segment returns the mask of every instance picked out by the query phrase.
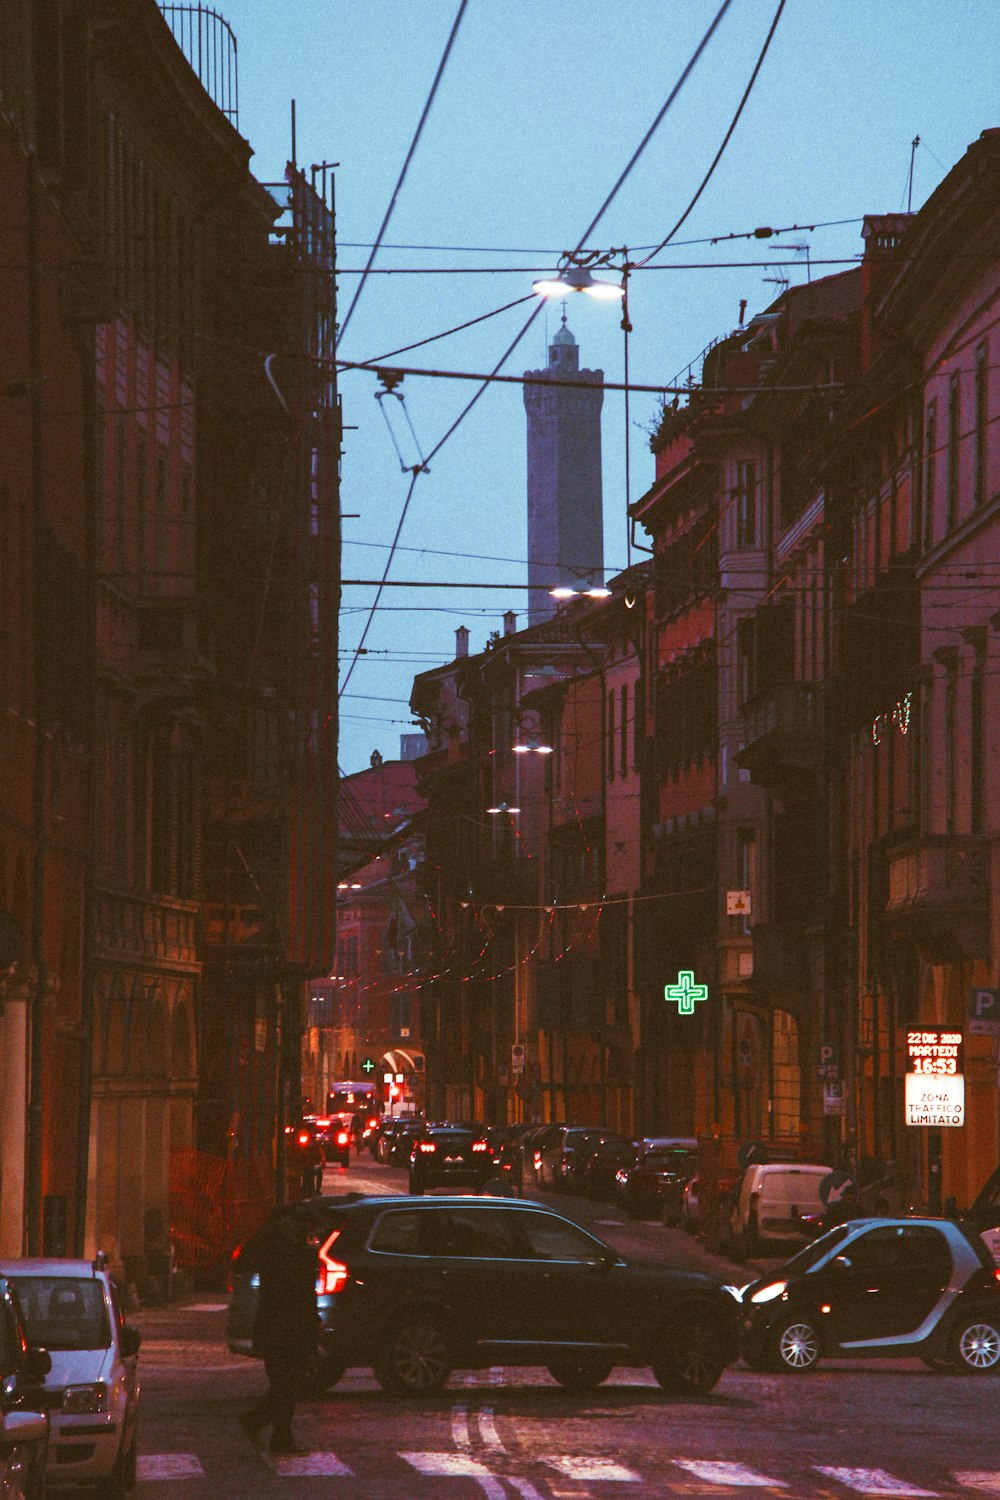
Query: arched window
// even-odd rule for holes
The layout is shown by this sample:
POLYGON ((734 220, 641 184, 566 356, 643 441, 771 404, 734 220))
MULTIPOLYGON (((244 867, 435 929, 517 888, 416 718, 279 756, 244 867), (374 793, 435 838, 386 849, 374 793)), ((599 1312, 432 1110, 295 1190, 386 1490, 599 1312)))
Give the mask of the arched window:
POLYGON ((775 1009, 772 1020, 772 1133, 781 1136, 798 1136, 801 1117, 801 1083, 797 1019, 790 1012, 775 1009))

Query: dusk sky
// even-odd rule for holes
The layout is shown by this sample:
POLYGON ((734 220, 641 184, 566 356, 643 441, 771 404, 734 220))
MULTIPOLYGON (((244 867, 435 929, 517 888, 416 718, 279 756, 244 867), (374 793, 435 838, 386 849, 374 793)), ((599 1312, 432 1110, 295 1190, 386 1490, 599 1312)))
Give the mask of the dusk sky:
MULTIPOLYGON (((630 376, 638 384, 673 383, 710 341, 735 329, 743 297, 752 316, 780 294, 783 274, 795 283, 846 268, 861 251, 861 216, 906 209, 913 136, 917 136, 911 204, 917 210, 981 130, 996 126, 1000 4, 979 0, 788 0, 755 88, 711 183, 670 247, 631 280, 630 376), (771 238, 703 242, 760 226, 811 226, 771 238)), ((577 243, 660 110, 719 9, 720 0, 470 0, 375 267, 401 273, 369 277, 339 351, 344 360, 370 360, 530 294, 532 278, 577 243)), ((290 152, 290 99, 297 100, 298 164, 337 161, 340 317, 344 316, 386 209, 458 10, 458 0, 216 0, 239 40, 240 129, 254 147, 253 171, 262 180, 280 179, 290 152)), ((497 385, 487 392, 417 481, 389 580, 450 580, 468 587, 444 590, 388 587, 341 703, 341 764, 346 773, 363 768, 374 748, 393 758, 410 723, 409 694, 413 674, 454 657, 454 627, 467 624, 476 652, 512 607, 526 624, 525 418, 520 387, 497 385), (483 581, 512 583, 510 593, 481 589, 483 581)), ((587 244, 602 249, 627 247, 635 260, 662 240, 683 211, 722 141, 775 15, 778 0, 733 0, 705 53, 587 244)), ((377 404, 372 374, 344 371, 340 383, 346 425, 343 485, 345 579, 380 578, 408 487, 377 404)), ((395 358, 392 363, 461 371, 489 371, 527 319, 527 302, 463 333, 395 358)), ((605 556, 609 575, 626 565, 625 421, 622 395, 608 392, 603 413, 605 556)), ((624 378, 619 309, 576 296, 567 311, 585 366, 603 368, 608 382, 624 378)), ((477 386, 408 376, 402 390, 422 451, 434 449, 477 386)), ((659 404, 655 395, 631 397, 631 499, 653 480, 648 438, 659 404)), ((542 366, 560 313, 555 304, 535 322, 504 368, 511 375, 542 366)), ((347 586, 341 625, 342 675, 348 670, 374 595, 372 587, 347 586)))

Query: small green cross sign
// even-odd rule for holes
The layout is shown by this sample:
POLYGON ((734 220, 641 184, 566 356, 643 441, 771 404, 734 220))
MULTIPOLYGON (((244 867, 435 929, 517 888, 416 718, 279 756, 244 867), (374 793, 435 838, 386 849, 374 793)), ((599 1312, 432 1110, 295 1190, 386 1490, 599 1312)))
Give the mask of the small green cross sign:
POLYGON ((362 1064, 362 1069, 368 1076, 375 1070, 375 1065, 374 1060, 370 1057, 366 1057, 362 1064))
POLYGON ((708 1000, 708 986, 703 984, 695 984, 693 971, 679 971, 677 984, 665 984, 664 991, 665 1000, 677 1003, 679 1015, 691 1015, 695 1013, 695 1002, 708 1000))

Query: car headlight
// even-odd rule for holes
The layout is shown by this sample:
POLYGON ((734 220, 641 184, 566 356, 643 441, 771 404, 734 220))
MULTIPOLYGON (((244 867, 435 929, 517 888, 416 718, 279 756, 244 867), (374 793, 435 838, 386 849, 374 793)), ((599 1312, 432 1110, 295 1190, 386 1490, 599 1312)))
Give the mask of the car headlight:
POLYGON ((783 1280, 766 1285, 750 1297, 751 1303, 759 1305, 773 1301, 782 1296, 787 1288, 787 1282, 783 1280))
POLYGON ((66 1386, 61 1410, 69 1414, 90 1414, 106 1411, 108 1407, 108 1388, 104 1382, 66 1386))
POLYGON ((737 1286, 732 1284, 723 1284, 721 1289, 731 1295, 737 1303, 742 1303, 744 1293, 752 1283, 748 1283, 741 1286, 737 1286))

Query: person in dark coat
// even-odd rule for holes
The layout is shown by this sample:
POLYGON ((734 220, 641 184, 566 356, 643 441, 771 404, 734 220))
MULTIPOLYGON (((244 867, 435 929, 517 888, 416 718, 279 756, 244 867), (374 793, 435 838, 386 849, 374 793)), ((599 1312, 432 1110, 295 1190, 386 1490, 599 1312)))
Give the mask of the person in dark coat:
POLYGON ((271 1426, 270 1454, 295 1454, 309 1451, 296 1445, 291 1427, 295 1405, 305 1371, 316 1355, 319 1326, 316 1292, 318 1266, 317 1243, 312 1226, 304 1216, 287 1213, 276 1218, 261 1245, 259 1267, 259 1292, 253 1335, 253 1351, 262 1356, 269 1387, 260 1401, 240 1419, 245 1431, 256 1441, 262 1429, 271 1426))

